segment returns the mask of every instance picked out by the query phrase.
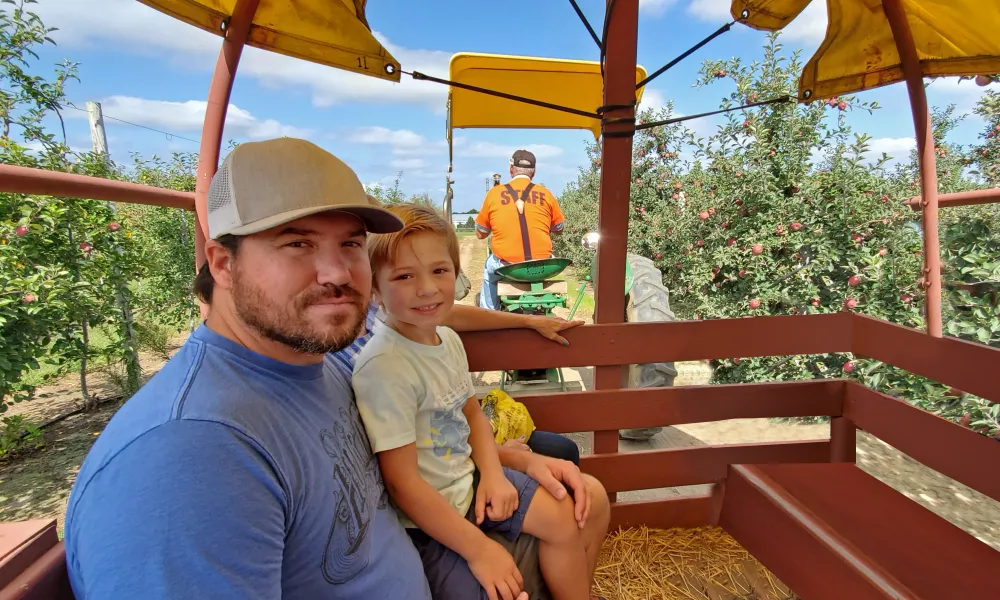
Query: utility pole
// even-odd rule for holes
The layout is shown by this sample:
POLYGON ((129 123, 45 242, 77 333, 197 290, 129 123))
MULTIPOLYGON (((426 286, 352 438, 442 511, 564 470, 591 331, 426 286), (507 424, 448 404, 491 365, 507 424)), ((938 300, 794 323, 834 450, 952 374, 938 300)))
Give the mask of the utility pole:
MULTIPOLYGON (((138 353, 138 347, 133 318, 127 295, 127 282, 121 273, 119 268, 116 264, 113 268, 113 273, 115 280, 115 301, 121 312, 126 349, 125 357, 126 367, 127 392, 133 392, 138 389, 141 378, 141 372, 138 353)), ((93 151, 102 156, 105 161, 110 161, 102 111, 100 102, 87 101, 86 106, 89 120, 93 151)), ((113 214, 117 214, 117 207, 115 202, 107 202, 113 214)), ((123 253, 122 245, 115 243, 115 250, 120 257, 123 253)))

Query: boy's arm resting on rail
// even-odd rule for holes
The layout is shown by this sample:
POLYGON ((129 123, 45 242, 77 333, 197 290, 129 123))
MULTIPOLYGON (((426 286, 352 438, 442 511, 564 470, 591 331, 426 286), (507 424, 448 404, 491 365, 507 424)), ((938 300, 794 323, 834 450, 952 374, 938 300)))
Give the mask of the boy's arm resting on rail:
POLYGON ((278 475, 253 440, 225 425, 211 421, 173 420, 143 434, 113 457, 79 492, 66 527, 68 565, 77 598, 136 598, 166 600, 196 598, 264 600, 281 596, 281 579, 287 500, 278 475))
POLYGON ((518 507, 518 496, 517 491, 507 478, 503 471, 491 425, 482 410, 476 396, 471 396, 462 409, 470 428, 469 442, 472 452, 472 457, 480 473, 480 483, 475 498, 475 509, 477 524, 481 524, 486 516, 495 521, 501 521, 509 518, 518 507))
POLYGON ((527 315, 486 309, 473 306, 455 304, 444 325, 456 331, 481 331, 522 328, 535 330, 538 334, 562 345, 568 345, 568 341, 558 333, 584 324, 582 320, 567 321, 561 318, 536 315, 527 315))

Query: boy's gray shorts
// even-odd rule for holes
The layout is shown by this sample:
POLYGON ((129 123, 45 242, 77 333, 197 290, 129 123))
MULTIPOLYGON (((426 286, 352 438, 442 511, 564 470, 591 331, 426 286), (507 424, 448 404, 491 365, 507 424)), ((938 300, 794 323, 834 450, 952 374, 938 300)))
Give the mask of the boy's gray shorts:
MULTIPOLYGON (((504 467, 504 473, 517 490, 519 499, 518 508, 510 518, 501 522, 491 521, 487 516, 479 527, 492 539, 500 543, 511 553, 524 580, 525 589, 532 600, 549 598, 542 579, 538 563, 537 539, 521 532, 525 515, 539 484, 527 475, 504 467)), ((487 600, 488 596, 473 574, 464 558, 418 529, 406 529, 421 556, 424 568, 434 600, 487 600)), ((475 499, 466 516, 470 522, 475 523, 475 499)), ((479 476, 478 470, 474 475, 473 489, 478 490, 479 476)))

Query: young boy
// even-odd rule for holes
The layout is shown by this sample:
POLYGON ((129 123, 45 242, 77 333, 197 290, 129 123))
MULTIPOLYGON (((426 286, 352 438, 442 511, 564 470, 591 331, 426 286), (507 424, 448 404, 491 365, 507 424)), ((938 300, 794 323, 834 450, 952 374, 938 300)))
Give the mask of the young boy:
POLYGON ((480 598, 513 600, 524 584, 510 554, 483 532, 500 531, 513 540, 523 532, 539 538, 539 566, 554 599, 584 600, 589 597, 588 557, 574 517, 572 499, 557 500, 527 475, 501 467, 491 427, 476 398, 464 348, 455 331, 441 325, 454 304, 454 289, 459 263, 458 241, 452 226, 429 207, 402 205, 391 208, 405 223, 398 233, 372 236, 368 240, 375 295, 388 317, 356 358, 353 382, 359 410, 389 494, 422 557, 435 599, 468 599, 468 588, 460 589, 459 569, 467 571, 480 583, 480 598))

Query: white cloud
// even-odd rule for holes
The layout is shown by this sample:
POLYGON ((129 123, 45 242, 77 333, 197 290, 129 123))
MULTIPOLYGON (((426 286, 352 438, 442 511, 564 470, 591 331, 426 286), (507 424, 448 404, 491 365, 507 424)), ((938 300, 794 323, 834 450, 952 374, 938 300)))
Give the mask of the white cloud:
MULTIPOLYGON (((455 137, 454 144, 456 157, 461 156, 467 158, 501 158, 508 159, 518 147, 483 141, 470 141, 464 137, 455 137)), ((564 154, 564 150, 560 147, 546 144, 533 144, 519 147, 532 152, 539 161, 556 158, 564 154)))
POLYGON ((643 91, 642 99, 639 105, 639 110, 649 109, 658 110, 665 107, 667 103, 667 101, 663 93, 659 90, 646 87, 643 91))
POLYGON ((676 0, 639 0, 639 10, 641 14, 653 16, 660 16, 670 7, 676 3, 676 0))
POLYGON ((692 0, 688 6, 687 13, 707 22, 727 21, 731 19, 730 11, 731 5, 731 0, 692 0))
MULTIPOLYGON (((128 96, 111 96, 100 101, 102 110, 105 115, 140 125, 165 130, 169 132, 201 132, 208 102, 196 100, 189 100, 184 102, 152 100, 128 96)), ((312 136, 312 131, 284 124, 272 119, 261 119, 231 103, 228 108, 224 133, 224 137, 233 137, 255 139, 264 139, 285 136, 306 138, 312 136)), ((77 118, 84 118, 84 112, 73 112, 66 116, 77 118)), ((105 119, 106 127, 117 124, 115 120, 105 119)))
POLYGON ((864 155, 868 161, 873 163, 882 156, 883 152, 894 159, 888 162, 890 167, 899 162, 907 160, 911 151, 916 147, 916 142, 913 137, 891 138, 874 138, 868 141, 869 151, 864 155))
POLYGON ((785 28, 783 37, 789 40, 814 44, 818 45, 826 36, 827 20, 826 2, 813 1, 785 28))
MULTIPOLYGON (((47 25, 59 28, 51 35, 60 45, 81 47, 111 45, 133 54, 156 55, 167 59, 176 66, 209 73, 214 67, 222 38, 188 25, 133 0, 46 0, 34 8, 47 25)), ((342 102, 395 103, 424 104, 442 115, 445 109, 446 87, 437 83, 414 81, 406 76, 397 84, 249 47, 241 59, 239 74, 256 78, 264 86, 271 88, 299 87, 311 90, 313 103, 319 107, 328 107, 342 102)), ((447 77, 450 54, 442 51, 409 49, 396 46, 376 32, 375 36, 401 63, 403 68, 441 77, 447 77)))
POLYGON ((366 145, 385 145, 391 148, 393 155, 403 157, 411 157, 445 153, 447 146, 444 140, 433 142, 421 135, 407 129, 394 130, 379 126, 357 127, 346 134, 347 142, 366 145))
MULTIPOLYGON (((818 44, 825 36, 827 22, 826 1, 815 0, 785 28, 783 36, 786 40, 818 44)), ((731 0, 691 0, 687 8, 687 13, 701 20, 719 24, 732 20, 731 9, 731 0)))

